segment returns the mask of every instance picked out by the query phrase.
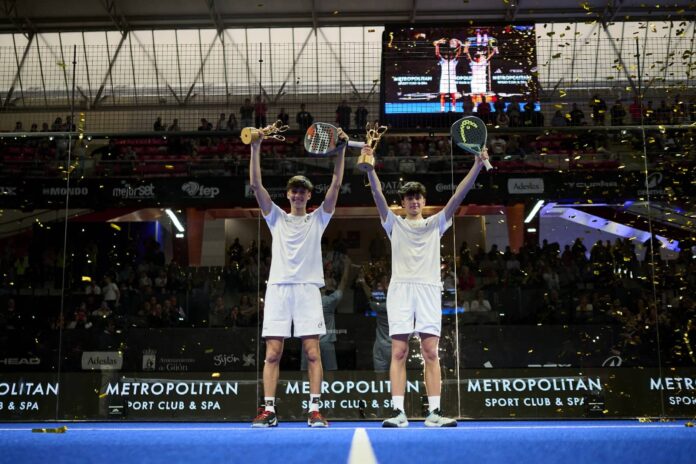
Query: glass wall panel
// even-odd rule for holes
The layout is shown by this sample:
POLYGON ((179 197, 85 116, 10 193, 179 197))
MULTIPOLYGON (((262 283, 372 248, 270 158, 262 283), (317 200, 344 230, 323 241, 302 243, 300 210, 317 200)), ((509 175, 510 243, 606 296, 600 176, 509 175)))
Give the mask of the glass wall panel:
MULTIPOLYGON (((224 47, 214 30, 148 31, 95 33, 80 34, 42 34, 31 43, 18 73, 27 39, 19 34, 0 55, 3 111, 1 144, 2 256, 0 367, 9 387, 0 386, 1 411, 7 419, 252 420, 263 397, 263 361, 269 356, 260 330, 274 300, 267 295, 274 252, 270 230, 249 187, 249 147, 226 124, 230 112, 239 118, 235 127, 271 123, 282 107, 290 116, 286 140, 264 139, 261 158, 262 181, 277 206, 290 212, 286 180, 299 173, 314 183, 307 211, 316 214, 330 186, 336 158, 307 155, 295 116, 304 102, 316 121, 335 123, 341 100, 351 107, 350 119, 340 122, 354 140, 365 140, 355 110, 364 105, 368 122, 379 117, 382 27, 312 28, 224 30, 224 47), (268 117, 242 121, 240 106, 262 94, 268 117), (72 49, 77 46, 74 103, 72 49), (158 116, 167 132, 150 132, 158 116), (29 378, 43 390, 25 390, 29 378)), ((441 327, 438 350, 428 352, 432 337, 406 334, 395 343, 405 349, 405 407, 409 417, 423 417, 438 395, 426 382, 440 365, 442 411, 449 416, 484 418, 682 417, 694 414, 684 379, 693 378, 693 212, 690 170, 693 157, 693 23, 645 22, 607 25, 563 23, 536 25, 539 91, 528 95, 485 94, 488 104, 475 113, 488 123, 488 152, 495 169, 481 171, 431 254, 438 273, 434 325, 441 327)), ((318 342, 323 371, 322 410, 329 419, 384 419, 392 410, 388 369, 392 347, 385 300, 393 289, 392 249, 363 172, 356 167, 359 152, 350 148, 336 209, 321 239, 322 309, 326 333, 318 342)), ((442 113, 430 119, 416 114, 403 131, 392 126, 379 144, 375 168, 391 212, 405 216, 398 190, 408 181, 421 181, 427 190, 424 217, 437 218, 476 159, 450 141, 449 126, 464 113, 442 113)), ((281 420, 304 420, 310 405, 308 360, 300 338, 285 339, 276 394, 281 420)), ((466 84, 454 97, 470 112, 479 101, 466 84)), ((428 42, 428 67, 436 62, 428 42)), ((410 272, 422 281, 425 267, 410 272)), ((527 60, 506 48, 510 59, 527 60)))

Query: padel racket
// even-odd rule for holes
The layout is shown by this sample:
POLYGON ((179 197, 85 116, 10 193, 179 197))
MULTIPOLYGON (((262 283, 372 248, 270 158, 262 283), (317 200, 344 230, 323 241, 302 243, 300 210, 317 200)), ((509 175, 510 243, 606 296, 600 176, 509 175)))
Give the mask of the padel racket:
MULTIPOLYGON (((332 155, 341 148, 345 142, 340 136, 340 129, 328 123, 316 122, 311 125, 307 130, 304 139, 304 147, 307 152, 314 155, 332 155)), ((362 142, 348 141, 348 146, 358 148, 362 148, 365 144, 362 142)))
MULTIPOLYGON (((453 143, 462 149, 477 156, 481 156, 482 151, 486 144, 487 136, 487 129, 485 124, 480 118, 473 116, 467 116, 456 121, 451 127, 451 138, 453 143)), ((493 169, 488 159, 482 159, 483 163, 487 170, 493 169)))

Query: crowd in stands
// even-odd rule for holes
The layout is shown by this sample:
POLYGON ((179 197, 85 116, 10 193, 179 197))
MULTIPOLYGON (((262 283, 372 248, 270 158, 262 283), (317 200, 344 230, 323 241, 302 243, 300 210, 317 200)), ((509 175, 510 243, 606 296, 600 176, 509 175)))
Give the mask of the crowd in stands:
MULTIPOLYGON (((68 255, 65 264, 58 241, 36 236, 27 250, 17 243, 5 242, 0 259, 0 340, 19 338, 32 346, 32 340, 55 340, 55 330, 79 331, 81 339, 90 337, 93 349, 112 348, 127 340, 129 330, 183 328, 240 328, 246 336, 253 336, 263 315, 263 294, 272 256, 268 242, 234 242, 227 247, 225 267, 182 267, 173 261, 167 262, 158 242, 138 235, 119 241, 102 232, 100 238, 81 240, 74 230, 71 236, 80 247, 68 255), (59 318, 61 281, 65 273, 66 285, 64 319, 59 318)), ((459 324, 546 325, 560 330, 590 325, 613 328, 618 335, 611 345, 625 359, 653 359, 658 327, 665 361, 690 364, 684 334, 689 334, 689 322, 696 319, 696 301, 688 290, 696 286, 696 261, 691 250, 686 248, 674 259, 662 260, 659 251, 640 257, 633 240, 599 241, 589 245, 578 239, 562 247, 555 243, 527 244, 514 253, 509 247, 502 250, 495 245, 486 250, 463 243, 456 253, 443 251, 442 276, 445 337, 451 338, 455 319, 459 324)), ((388 241, 379 233, 363 248, 360 269, 351 280, 354 321, 376 316, 377 331, 355 332, 385 354, 390 350, 384 309, 391 271, 388 241)), ((341 279, 344 259, 355 247, 340 235, 322 242, 327 285, 334 288, 341 279)), ((367 321, 355 323, 362 327, 367 321)))
MULTIPOLYGON (((293 121, 285 108, 280 108, 275 119, 268 118, 268 106, 263 96, 256 96, 253 103, 248 97, 237 112, 220 113, 214 123, 201 117, 197 130, 206 134, 157 137, 113 137, 106 140, 88 140, 76 139, 72 147, 61 137, 19 139, 3 137, 0 141, 0 154, 3 158, 2 175, 59 176, 67 169, 80 176, 125 175, 151 176, 224 175, 244 174, 249 149, 233 133, 247 126, 261 127, 277 119, 302 133, 315 119, 302 102, 293 121), (71 167, 63 165, 71 147, 71 167)), ((533 102, 503 101, 478 103, 477 114, 490 125, 488 147, 492 161, 500 171, 544 171, 564 169, 610 170, 626 164, 620 157, 629 150, 642 150, 643 138, 641 131, 608 132, 591 130, 596 127, 634 125, 660 126, 696 122, 696 101, 685 102, 677 95, 670 104, 663 99, 655 109, 652 101, 631 103, 627 108, 622 100, 615 100, 611 106, 597 93, 585 106, 574 102, 569 110, 558 109, 547 122, 533 102), (515 132, 515 128, 551 127, 559 131, 515 132), (584 127, 589 130, 564 132, 563 127, 584 127)), ((403 136, 387 134, 378 148, 378 169, 388 172, 450 171, 450 154, 459 160, 453 167, 456 171, 467 170, 470 157, 451 148, 448 136, 403 136)), ((692 150, 693 142, 687 131, 650 129, 646 135, 648 155, 664 163, 664 155, 692 150)), ((281 174, 298 169, 293 159, 306 157, 300 135, 287 136, 287 143, 271 141, 265 145, 275 160, 268 166, 281 174)), ((335 110, 335 123, 346 129, 363 130, 370 113, 362 103, 354 109, 343 99, 335 110)), ((76 128, 69 116, 56 118, 53 124, 43 123, 40 131, 37 123, 32 123, 28 132, 61 132, 76 128)), ((180 132, 192 128, 182 128, 177 117, 170 122, 157 117, 152 126, 153 132, 180 132)), ((308 169, 323 172, 331 167, 319 160, 309 164, 300 163, 308 169)), ((26 132, 22 121, 17 121, 13 132, 26 132)), ((683 164, 689 157, 681 156, 677 161, 683 164)), ((466 107, 464 113, 469 114, 474 109, 466 107)))
MULTIPOLYGON (((690 250, 683 250, 675 260, 663 261, 658 252, 639 260, 632 240, 600 241, 587 247, 580 238, 562 248, 556 243, 525 245, 515 253, 509 248, 471 249, 464 241, 457 253, 443 256, 443 314, 458 314, 464 323, 547 325, 602 324, 620 326, 622 350, 653 334, 658 321, 665 341, 680 344, 679 334, 696 315, 696 301, 687 290, 696 286, 696 263, 690 250), (652 282, 657 284, 656 300, 653 296, 652 282), (448 313, 445 308, 457 309, 448 313)), ((68 290, 63 320, 57 317, 57 298, 36 306, 35 294, 22 290, 58 288, 63 271, 61 253, 49 247, 14 256, 6 249, 2 259, 0 331, 40 329, 88 330, 100 334, 137 328, 206 327, 256 327, 263 316, 263 293, 270 268, 271 250, 265 241, 243 244, 237 239, 227 248, 226 267, 181 267, 175 262, 166 263, 160 245, 152 239, 145 239, 137 252, 135 243, 117 253, 90 241, 83 245, 84 257, 70 259, 65 271, 68 290), (128 253, 139 257, 130 264, 116 265, 128 253)), ((390 260, 386 238, 377 234, 368 247, 369 257, 350 282, 353 292, 354 317, 364 317, 377 302, 383 304, 389 284, 390 260)), ((340 236, 323 242, 325 276, 331 289, 342 279, 344 257, 348 252, 346 241, 340 236)))

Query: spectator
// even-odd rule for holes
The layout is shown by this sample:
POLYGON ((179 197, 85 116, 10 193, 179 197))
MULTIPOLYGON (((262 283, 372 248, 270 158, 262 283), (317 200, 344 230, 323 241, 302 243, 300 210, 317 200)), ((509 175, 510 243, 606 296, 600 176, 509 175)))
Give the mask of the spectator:
POLYGON ((507 143, 504 137, 498 134, 492 134, 489 140, 489 145, 492 159, 499 160, 503 159, 506 153, 507 143))
POLYGON ((470 306, 470 311, 475 312, 484 312, 491 311, 492 309, 491 305, 488 299, 486 299, 483 290, 479 289, 476 293, 476 298, 471 301, 470 306))
POLYGON ((179 126, 179 124, 178 119, 174 118, 172 123, 168 128, 167 130, 171 132, 176 132, 181 130, 179 126))
POLYGON ((216 123, 215 128, 216 131, 225 131, 227 128, 227 123, 226 118, 224 113, 220 113, 219 117, 216 123))
POLYGON ((240 127, 243 128, 247 127, 251 127, 253 122, 254 107, 251 103, 251 101, 249 98, 245 98, 243 105, 240 108, 239 113, 240 111, 240 127))
POLYGON ((210 310, 210 314, 209 321, 210 327, 221 327, 225 326, 227 319, 229 315, 225 306, 224 301, 222 297, 217 297, 214 302, 210 310))
POLYGON ((518 105, 516 102, 512 102, 512 103, 508 105, 506 112, 508 116, 509 122, 509 127, 518 127, 522 126, 522 120, 518 105))
POLYGON ((498 127, 508 127, 510 123, 510 120, 508 115, 504 110, 502 106, 500 106, 500 109, 497 109, 495 115, 495 125, 498 127))
POLYGON ((156 120, 153 125, 153 130, 156 131, 164 131, 165 129, 164 123, 162 121, 161 115, 156 118, 156 120))
POLYGON ((236 131, 238 130, 239 126, 238 122, 234 113, 230 113, 226 123, 226 130, 231 132, 236 131))
POLYGON ((338 126, 344 129, 349 129, 352 109, 347 103, 346 100, 342 100, 339 105, 336 109, 336 122, 338 126))
POLYGON ((68 324, 66 328, 69 329, 89 329, 94 325, 88 319, 88 311, 85 303, 83 302, 75 311, 72 319, 68 324))
POLYGON ((594 126, 604 126, 605 124, 607 108, 606 102, 596 93, 591 100, 589 105, 592 111, 591 114, 594 126))
POLYGON ((201 123, 199 127, 198 126, 198 131, 212 131, 213 127, 211 123, 205 118, 201 118, 200 121, 201 123))
POLYGON ((655 113, 655 119, 658 124, 668 125, 672 123, 672 109, 668 107, 665 100, 661 100, 660 105, 657 109, 655 113))
POLYGON ((581 126, 586 125, 584 112, 578 107, 577 103, 573 103, 572 109, 569 114, 570 116, 570 126, 581 126))
POLYGON ((357 129, 364 129, 367 124, 367 119, 369 112, 365 106, 361 102, 357 108, 355 112, 355 124, 357 129))
POLYGON ((276 120, 280 120, 283 126, 284 125, 288 125, 289 123, 289 115, 286 111, 285 108, 281 108, 280 111, 277 116, 276 120))
POLYGON ((108 303, 110 308, 114 309, 114 308, 118 307, 120 298, 120 292, 118 287, 116 283, 112 281, 111 277, 107 275, 104 278, 104 282, 105 284, 102 290, 104 301, 108 303))
POLYGON ((629 111, 631 118, 632 123, 635 125, 641 124, 643 115, 643 107, 642 103, 639 98, 635 98, 631 105, 629 107, 629 111))
POLYGON ((261 95, 257 95, 255 98, 254 110, 255 114, 255 127, 262 128, 267 126, 267 105, 265 101, 261 95))
POLYGON ((313 122, 314 120, 313 116, 305 109, 305 105, 303 102, 300 106, 300 110, 296 116, 296 121, 299 127, 299 131, 305 132, 313 122))
POLYGON ((554 127, 564 127, 568 125, 568 121, 564 115, 562 114, 561 110, 556 110, 551 121, 551 126, 554 127))
POLYGON ((620 126, 624 125, 624 119, 626 115, 626 110, 622 104, 621 100, 616 100, 616 101, 610 110, 610 120, 612 126, 620 126))
POLYGON ((481 102, 477 106, 477 116, 487 124, 491 123, 491 110, 489 102, 487 102, 485 96, 481 96, 481 102))

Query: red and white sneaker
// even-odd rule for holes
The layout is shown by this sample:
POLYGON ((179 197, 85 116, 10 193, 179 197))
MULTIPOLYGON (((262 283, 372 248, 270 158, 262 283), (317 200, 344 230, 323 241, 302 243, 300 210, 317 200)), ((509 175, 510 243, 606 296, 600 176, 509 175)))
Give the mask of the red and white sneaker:
POLYGON ((308 427, 328 427, 329 425, 328 421, 323 417, 319 411, 313 411, 308 413, 308 427))
POLYGON ((252 422, 252 427, 256 428, 260 428, 275 427, 279 424, 275 412, 265 410, 259 414, 252 422))

